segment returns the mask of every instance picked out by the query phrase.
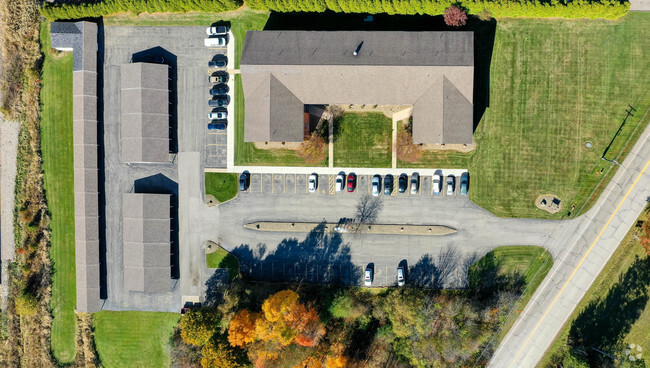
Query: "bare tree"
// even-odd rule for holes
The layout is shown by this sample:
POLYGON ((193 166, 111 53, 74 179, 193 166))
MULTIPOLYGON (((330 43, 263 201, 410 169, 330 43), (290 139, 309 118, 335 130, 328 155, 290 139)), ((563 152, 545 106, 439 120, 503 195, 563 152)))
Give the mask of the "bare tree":
POLYGON ((361 229, 361 225, 368 225, 373 224, 377 221, 379 214, 383 208, 383 204, 382 200, 378 197, 374 197, 369 195, 364 195, 360 197, 356 207, 356 211, 355 220, 357 224, 356 228, 356 232, 359 233, 361 229))

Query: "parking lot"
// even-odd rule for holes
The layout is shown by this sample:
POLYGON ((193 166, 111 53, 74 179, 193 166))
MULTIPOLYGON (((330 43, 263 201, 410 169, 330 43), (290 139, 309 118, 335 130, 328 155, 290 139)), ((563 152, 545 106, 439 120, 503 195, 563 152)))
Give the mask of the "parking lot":
MULTIPOLYGON (((252 193, 279 194, 329 195, 346 196, 359 196, 365 194, 372 194, 372 175, 357 175, 356 187, 353 192, 348 192, 344 183, 343 191, 336 192, 336 175, 330 174, 324 174, 318 175, 318 186, 316 191, 311 194, 308 190, 308 174, 261 174, 251 173, 250 178, 250 186, 248 191, 241 194, 252 193)), ((407 197, 412 196, 429 197, 433 196, 432 176, 420 176, 419 183, 419 189, 416 194, 410 194, 410 174, 406 173, 409 177, 408 187, 404 193, 399 193, 398 186, 398 180, 400 172, 393 174, 393 183, 391 197, 407 197)), ((439 197, 455 197, 460 196, 459 185, 459 178, 455 178, 455 187, 454 194, 450 196, 446 195, 446 183, 443 184, 439 197)), ((385 176, 382 176, 380 183, 380 196, 384 196, 384 182, 385 176)))

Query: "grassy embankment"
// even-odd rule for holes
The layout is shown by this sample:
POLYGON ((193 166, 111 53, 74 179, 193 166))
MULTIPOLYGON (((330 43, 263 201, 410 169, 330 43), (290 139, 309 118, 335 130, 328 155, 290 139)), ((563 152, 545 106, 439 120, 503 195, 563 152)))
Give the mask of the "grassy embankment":
POLYGON ((54 355, 60 363, 68 363, 74 361, 75 351, 75 310, 76 295, 74 199, 72 105, 72 53, 50 53, 49 25, 45 22, 41 26, 41 39, 44 58, 42 73, 43 87, 41 91, 42 112, 41 119, 41 127, 44 186, 51 218, 51 242, 50 255, 52 262, 52 296, 50 304, 53 316, 51 335, 51 347, 54 355))
POLYGON ((205 193, 213 196, 220 202, 224 202, 235 197, 238 192, 238 178, 237 174, 229 173, 205 173, 205 193))
POLYGON ((116 367, 170 367, 169 346, 169 341, 180 317, 178 313, 148 312, 124 312, 103 311, 94 314, 94 334, 96 346, 102 365, 107 368, 116 367))

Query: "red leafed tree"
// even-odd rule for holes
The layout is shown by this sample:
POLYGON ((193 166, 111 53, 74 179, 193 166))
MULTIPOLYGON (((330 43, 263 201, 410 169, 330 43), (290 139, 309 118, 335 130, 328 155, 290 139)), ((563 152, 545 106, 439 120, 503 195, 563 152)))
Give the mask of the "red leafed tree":
POLYGON ((452 5, 445 9, 443 16, 445 23, 450 26, 459 27, 465 25, 467 20, 467 15, 465 11, 456 5, 452 5))
POLYGON ((643 233, 641 236, 641 241, 640 239, 641 244, 643 247, 646 254, 650 256, 650 220, 648 220, 643 223, 642 227, 643 233))

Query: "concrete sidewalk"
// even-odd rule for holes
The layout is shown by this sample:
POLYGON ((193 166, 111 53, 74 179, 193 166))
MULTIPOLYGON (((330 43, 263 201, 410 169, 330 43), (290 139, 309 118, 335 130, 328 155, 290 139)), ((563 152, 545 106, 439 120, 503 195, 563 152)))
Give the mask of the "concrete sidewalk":
POLYGON ((533 367, 538 363, 597 276, 603 268, 647 203, 647 199, 650 194, 650 159, 650 126, 640 138, 594 207, 587 213, 569 224, 560 236, 554 238, 547 247, 562 251, 554 256, 555 264, 543 283, 538 289, 515 324, 508 333, 490 361, 489 367, 533 367))

